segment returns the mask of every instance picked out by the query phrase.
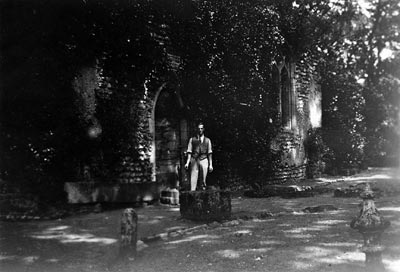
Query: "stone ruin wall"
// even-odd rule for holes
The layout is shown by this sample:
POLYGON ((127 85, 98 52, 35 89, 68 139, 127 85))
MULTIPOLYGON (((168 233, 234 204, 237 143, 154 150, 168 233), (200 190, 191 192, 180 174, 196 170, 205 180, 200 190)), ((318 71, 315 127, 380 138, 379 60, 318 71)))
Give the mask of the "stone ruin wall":
MULTIPOLYGON (((309 60, 302 60, 296 63, 294 74, 295 102, 295 110, 296 126, 291 130, 282 130, 274 140, 271 148, 281 153, 279 165, 275 172, 266 179, 266 184, 280 184, 289 181, 297 181, 306 178, 307 159, 304 145, 307 135, 308 130, 313 127, 310 120, 310 98, 314 92, 319 92, 318 79, 318 75, 315 70, 316 63, 309 60)), ((142 154, 141 158, 138 160, 128 156, 122 158, 116 170, 118 174, 116 181, 121 184, 142 183, 154 182, 155 178, 148 154, 146 154, 139 150, 142 154)), ((149 124, 150 117, 148 111, 142 111, 142 117, 138 125, 141 129, 142 133, 149 133, 150 129, 149 124)), ((150 95, 146 106, 153 108, 155 100, 155 93, 150 95)))
POLYGON ((307 133, 309 129, 313 127, 310 120, 310 96, 312 100, 316 93, 320 91, 318 83, 318 75, 315 69, 316 62, 309 60, 302 60, 296 63, 294 74, 294 85, 295 103, 295 126, 290 129, 284 129, 283 127, 271 144, 271 151, 280 154, 280 160, 276 162, 277 167, 273 174, 266 178, 265 184, 281 184, 290 181, 296 182, 306 177, 307 161, 306 152, 304 144, 307 138, 307 133))

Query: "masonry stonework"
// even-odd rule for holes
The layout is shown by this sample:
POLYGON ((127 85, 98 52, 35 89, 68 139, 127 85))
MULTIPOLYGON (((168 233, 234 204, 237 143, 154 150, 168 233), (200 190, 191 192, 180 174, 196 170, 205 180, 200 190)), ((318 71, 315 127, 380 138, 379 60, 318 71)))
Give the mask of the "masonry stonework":
POLYGON ((272 184, 280 184, 289 181, 297 181, 306 178, 307 163, 308 163, 304 144, 307 139, 308 132, 311 128, 319 126, 321 117, 320 100, 318 81, 318 75, 315 69, 316 63, 308 59, 303 59, 296 63, 284 63, 277 64, 278 70, 278 81, 280 82, 278 92, 280 92, 278 104, 278 110, 283 121, 281 130, 277 134, 271 142, 271 152, 277 154, 275 161, 272 161, 275 167, 273 172, 266 178, 265 185, 272 184), (289 111, 289 120, 284 120, 285 110, 289 111), (289 95, 281 95, 285 88, 289 88, 289 95), (285 81, 287 81, 289 86, 284 86, 283 82, 286 76, 290 78, 285 81), (314 116, 309 115, 313 112, 314 116))
MULTIPOLYGON (((121 154, 110 173, 114 173, 105 184, 109 184, 113 188, 124 184, 137 186, 154 184, 158 189, 152 189, 154 196, 164 188, 170 188, 179 187, 179 182, 183 177, 182 161, 188 135, 183 102, 179 95, 178 84, 173 84, 166 82, 152 89, 146 89, 143 98, 137 97, 120 97, 115 101, 126 104, 115 110, 122 112, 121 118, 126 118, 129 122, 124 123, 128 132, 127 139, 123 144, 121 154)), ((316 64, 310 60, 305 59, 295 63, 283 62, 277 64, 276 78, 278 97, 278 114, 281 124, 281 128, 271 142, 270 149, 274 154, 273 169, 265 179, 264 185, 284 183, 288 181, 298 181, 305 178, 308 161, 304 143, 307 139, 308 131, 320 125, 320 99, 318 81, 318 76, 314 68, 316 64)), ((95 116, 97 101, 93 101, 93 95, 85 95, 84 86, 89 86, 87 93, 92 94, 94 84, 98 84, 98 78, 92 75, 94 70, 82 69, 88 75, 79 77, 77 86, 83 105, 95 105, 87 108, 91 116, 95 116), (90 103, 84 103, 85 96, 90 103)), ((132 91, 127 86, 122 86, 123 90, 100 86, 96 90, 98 99, 104 98, 109 99, 116 93, 128 93, 132 91)), ((135 199, 143 199, 143 196, 135 196, 135 199)), ((110 189, 100 189, 106 193, 110 189)), ((92 177, 90 182, 97 182, 92 177)), ((119 89, 123 84, 118 84, 119 89)))

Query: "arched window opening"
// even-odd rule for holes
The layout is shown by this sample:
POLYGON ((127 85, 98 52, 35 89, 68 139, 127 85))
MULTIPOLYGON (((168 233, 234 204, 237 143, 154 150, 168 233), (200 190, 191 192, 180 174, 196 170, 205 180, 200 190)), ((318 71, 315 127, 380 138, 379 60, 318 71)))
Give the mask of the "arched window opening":
POLYGON ((291 96, 290 81, 289 74, 285 66, 283 68, 280 75, 280 82, 281 110, 280 108, 282 127, 290 129, 291 127, 291 96))

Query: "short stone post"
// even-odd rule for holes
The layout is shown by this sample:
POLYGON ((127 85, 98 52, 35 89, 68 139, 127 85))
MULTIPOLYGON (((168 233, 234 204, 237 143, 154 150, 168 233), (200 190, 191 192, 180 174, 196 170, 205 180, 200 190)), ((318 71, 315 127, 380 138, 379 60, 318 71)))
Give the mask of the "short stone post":
POLYGON ((360 195, 363 200, 362 204, 362 208, 358 217, 354 219, 350 224, 351 228, 358 230, 363 235, 364 243, 361 249, 366 255, 366 270, 372 272, 376 272, 385 271, 382 261, 382 254, 384 247, 381 243, 381 236, 384 230, 391 225, 389 221, 383 219, 378 210, 376 209, 374 201, 374 194, 369 185, 368 182, 364 190, 360 195))
POLYGON ((133 208, 128 208, 123 211, 122 215, 121 224, 121 231, 120 252, 120 256, 123 257, 127 256, 130 257, 134 257, 136 254, 137 239, 138 227, 138 216, 136 212, 133 208))

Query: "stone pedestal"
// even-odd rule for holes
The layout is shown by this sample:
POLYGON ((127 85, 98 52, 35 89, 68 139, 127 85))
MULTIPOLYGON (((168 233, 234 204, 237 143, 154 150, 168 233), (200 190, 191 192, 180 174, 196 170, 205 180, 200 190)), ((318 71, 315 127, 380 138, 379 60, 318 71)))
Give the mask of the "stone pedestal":
POLYGON ((366 271, 371 272, 381 272, 386 271, 382 262, 382 253, 385 248, 381 243, 381 236, 385 229, 390 226, 390 221, 384 219, 380 214, 378 210, 375 206, 374 199, 375 196, 368 183, 367 183, 364 190, 360 195, 363 200, 362 204, 362 208, 358 217, 352 220, 350 227, 357 230, 363 235, 364 243, 361 249, 365 253, 366 257, 365 261, 366 267, 366 271))
POLYGON ((204 191, 182 191, 180 195, 180 212, 182 217, 187 219, 199 221, 219 221, 223 220, 230 219, 231 215, 231 196, 229 191, 215 190, 208 190, 204 191))

